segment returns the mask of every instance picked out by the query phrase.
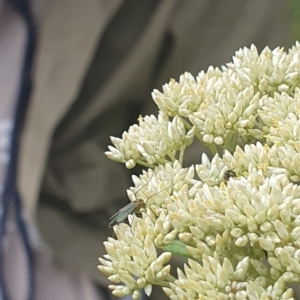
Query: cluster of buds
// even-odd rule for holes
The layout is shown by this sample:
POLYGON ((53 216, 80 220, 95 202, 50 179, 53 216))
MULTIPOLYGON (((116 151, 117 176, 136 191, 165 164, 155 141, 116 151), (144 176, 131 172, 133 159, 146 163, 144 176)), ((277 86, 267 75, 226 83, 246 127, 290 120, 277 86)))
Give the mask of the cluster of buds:
POLYGON ((148 168, 140 177, 133 176, 134 187, 127 190, 131 203, 113 216, 115 238, 110 238, 104 243, 107 253, 100 261, 99 269, 115 284, 110 286, 113 294, 120 297, 131 294, 134 299, 140 299, 142 289, 150 296, 153 285, 161 286, 167 296, 172 299, 294 299, 294 291, 288 283, 300 283, 300 89, 300 44, 296 45, 287 52, 280 48, 273 50, 266 48, 259 54, 255 46, 238 50, 232 62, 219 69, 210 67, 207 72, 202 72, 195 78, 189 73, 183 74, 177 83, 174 79, 164 86, 162 92, 154 90, 152 96, 159 109, 158 117, 153 116, 139 117, 139 125, 133 125, 121 138, 111 138, 113 144, 105 154, 110 158, 131 168, 138 164, 148 168), (212 155, 203 154, 201 161, 183 168, 186 148, 196 141, 207 147, 212 155), (173 253, 187 258, 183 269, 178 269, 176 277, 172 276, 170 260, 173 253), (120 222, 129 216, 129 225, 120 222))

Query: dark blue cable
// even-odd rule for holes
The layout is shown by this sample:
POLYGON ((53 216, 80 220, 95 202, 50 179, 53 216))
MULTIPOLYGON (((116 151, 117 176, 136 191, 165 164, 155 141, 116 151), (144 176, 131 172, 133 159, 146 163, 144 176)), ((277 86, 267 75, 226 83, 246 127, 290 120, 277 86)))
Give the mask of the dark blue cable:
POLYGON ((30 246, 30 243, 27 226, 22 214, 22 203, 19 195, 17 183, 17 172, 20 140, 23 129, 31 91, 32 87, 32 71, 34 59, 34 55, 36 46, 36 32, 34 24, 34 19, 30 9, 30 5, 28 0, 5 0, 19 15, 23 21, 26 28, 26 42, 20 78, 19 90, 17 96, 14 117, 14 121, 9 151, 9 159, 2 197, 2 209, 0 217, 0 289, 2 300, 10 300, 5 282, 4 269, 3 244, 6 231, 6 224, 9 213, 15 218, 17 229, 24 247, 28 271, 28 289, 27 300, 32 300, 34 296, 34 263, 33 252, 30 246))

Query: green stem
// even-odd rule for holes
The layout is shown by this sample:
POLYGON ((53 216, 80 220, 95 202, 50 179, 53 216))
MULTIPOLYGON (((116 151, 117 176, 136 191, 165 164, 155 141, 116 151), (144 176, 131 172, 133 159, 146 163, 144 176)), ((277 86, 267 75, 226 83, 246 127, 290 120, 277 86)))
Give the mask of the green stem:
POLYGON ((178 279, 174 277, 170 274, 168 274, 165 280, 167 280, 169 282, 173 282, 178 279))
POLYGON ((137 160, 136 163, 146 167, 149 168, 153 169, 154 167, 154 165, 152 165, 146 162, 141 160, 137 160))
POLYGON ((195 131, 195 134, 196 138, 201 142, 199 143, 203 143, 203 138, 198 131, 195 131))
POLYGON ((170 154, 170 151, 167 155, 171 160, 173 163, 175 161, 176 157, 175 158, 176 152, 175 150, 175 155, 171 152, 170 154))
POLYGON ((183 145, 180 150, 179 161, 182 167, 183 163, 183 158, 186 146, 184 145, 183 145))
POLYGON ((182 116, 179 116, 182 121, 183 122, 185 127, 189 130, 193 127, 186 121, 185 120, 182 116))
POLYGON ((159 165, 165 165, 167 163, 171 163, 174 161, 172 160, 168 160, 163 158, 157 161, 158 166, 159 165))
POLYGON ((210 144, 207 144, 203 142, 203 139, 201 135, 196 131, 195 134, 196 138, 200 141, 200 143, 205 145, 210 151, 212 155, 213 156, 218 153, 218 151, 216 145, 214 143, 210 144))
POLYGON ((236 147, 237 139, 237 132, 235 131, 230 131, 226 136, 224 144, 223 152, 223 154, 225 149, 227 150, 231 153, 233 153, 236 147))
POLYGON ((170 275, 168 277, 170 276, 173 280, 163 281, 153 283, 158 286, 167 287, 171 286, 169 284, 169 282, 173 282, 177 279, 176 278, 170 275))
POLYGON ((212 155, 213 156, 218 153, 218 151, 216 146, 213 142, 212 144, 205 144, 210 151, 212 155))

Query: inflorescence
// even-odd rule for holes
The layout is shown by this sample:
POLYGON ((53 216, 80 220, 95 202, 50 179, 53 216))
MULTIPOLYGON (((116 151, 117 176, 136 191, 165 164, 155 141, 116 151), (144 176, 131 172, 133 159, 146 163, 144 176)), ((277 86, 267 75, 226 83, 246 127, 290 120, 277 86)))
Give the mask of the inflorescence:
POLYGON ((300 282, 300 92, 300 44, 296 43, 287 53, 279 47, 272 51, 266 47, 260 55, 255 46, 237 51, 233 61, 220 69, 211 67, 205 72, 200 72, 195 79, 190 73, 183 74, 177 82, 173 79, 163 87, 163 91, 154 90, 152 96, 159 109, 158 117, 152 116, 139 117, 139 125, 134 125, 120 138, 111 137, 113 144, 105 154, 111 159, 125 164, 127 168, 132 168, 139 164, 147 168, 140 177, 133 176, 134 186, 127 191, 130 200, 142 199, 146 204, 140 216, 129 216, 129 225, 124 223, 114 226, 115 238, 110 238, 104 243, 107 253, 100 261, 99 269, 116 285, 110 285, 113 294, 120 297, 131 294, 134 299, 140 299, 142 289, 150 296, 153 284, 161 286, 168 297, 173 300, 210 299, 294 299, 294 291, 287 284, 300 282), (189 167, 183 168, 185 149, 197 140, 210 151, 211 157, 203 153, 201 161, 189 167), (183 269, 178 269, 176 278, 170 274, 170 259, 174 253, 188 258, 183 269))

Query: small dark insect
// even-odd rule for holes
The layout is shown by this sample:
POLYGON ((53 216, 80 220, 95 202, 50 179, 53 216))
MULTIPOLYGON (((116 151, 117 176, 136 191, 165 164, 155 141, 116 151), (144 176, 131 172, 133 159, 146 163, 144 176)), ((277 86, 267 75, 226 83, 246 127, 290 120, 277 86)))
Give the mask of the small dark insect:
MULTIPOLYGON (((141 208, 145 208, 146 203, 142 200, 141 199, 137 199, 137 200, 131 202, 122 208, 112 216, 110 218, 109 226, 110 228, 123 222, 129 215, 133 213, 135 214, 139 212, 141 208)), ((148 182, 140 188, 137 192, 137 193, 145 186, 150 182, 154 174, 153 172, 148 182)))
MULTIPOLYGON (((136 199, 138 200, 133 201, 122 208, 116 213, 112 216, 110 218, 109 226, 110 228, 123 222, 130 214, 134 214, 139 213, 141 208, 145 208, 146 204, 147 203, 140 199, 136 199)), ((189 172, 187 172, 186 175, 177 182, 176 182, 172 185, 166 188, 165 188, 158 192, 154 194, 149 198, 145 201, 147 201, 152 197, 161 192, 173 186, 181 181, 187 176, 189 172)), ((154 173, 153 173, 149 181, 147 182, 149 183, 154 173)), ((143 186, 138 190, 140 190, 145 186, 143 186)))
POLYGON ((140 210, 140 209, 145 207, 145 203, 143 200, 139 199, 137 200, 127 204, 126 206, 122 208, 110 218, 109 226, 110 228, 123 222, 130 214, 134 213, 138 213, 140 210))
POLYGON ((229 180, 230 177, 237 177, 236 173, 232 170, 227 170, 224 174, 224 178, 225 180, 229 180))

